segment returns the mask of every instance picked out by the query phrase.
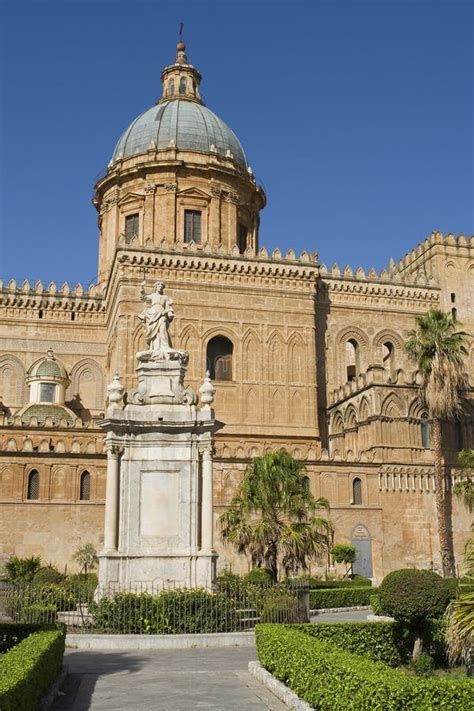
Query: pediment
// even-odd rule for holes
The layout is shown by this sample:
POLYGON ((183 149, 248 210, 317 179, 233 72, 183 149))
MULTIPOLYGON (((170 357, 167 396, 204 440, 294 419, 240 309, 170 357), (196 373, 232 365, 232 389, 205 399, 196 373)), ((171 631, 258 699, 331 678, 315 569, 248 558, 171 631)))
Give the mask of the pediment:
POLYGON ((210 195, 203 191, 195 187, 191 187, 178 192, 178 196, 192 197, 197 198, 203 199, 210 200, 210 195))
POLYGON ((122 206, 128 203, 136 202, 138 201, 142 202, 145 198, 144 195, 132 192, 130 192, 125 195, 118 201, 118 205, 122 206))

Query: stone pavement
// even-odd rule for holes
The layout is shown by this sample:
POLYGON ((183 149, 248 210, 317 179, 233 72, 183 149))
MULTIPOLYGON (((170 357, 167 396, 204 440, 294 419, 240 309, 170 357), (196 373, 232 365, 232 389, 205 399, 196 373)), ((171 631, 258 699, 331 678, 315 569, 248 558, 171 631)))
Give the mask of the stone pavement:
POLYGON ((357 610, 345 612, 321 613, 311 616, 311 623, 327 623, 355 621, 360 622, 367 622, 367 616, 373 614, 371 609, 367 610, 357 610))
POLYGON ((210 709, 222 711, 288 711, 286 707, 247 672, 248 661, 257 659, 255 647, 232 647, 217 649, 163 650, 123 652, 66 650, 65 663, 69 669, 69 675, 61 696, 52 707, 52 711, 155 711, 186 711, 197 709, 210 709))

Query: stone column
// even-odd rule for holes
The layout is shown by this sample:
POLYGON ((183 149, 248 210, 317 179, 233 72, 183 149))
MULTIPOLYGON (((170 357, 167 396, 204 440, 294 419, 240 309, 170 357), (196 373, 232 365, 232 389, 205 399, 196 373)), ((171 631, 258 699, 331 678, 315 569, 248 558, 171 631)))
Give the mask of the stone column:
POLYGON ((204 551, 208 552, 213 549, 213 464, 211 450, 209 445, 202 450, 202 495, 201 518, 201 547, 204 551))
POLYGON ((106 489, 105 512, 104 539, 104 552, 116 551, 118 544, 118 510, 119 488, 120 460, 120 449, 113 445, 108 447, 107 454, 107 470, 106 489))

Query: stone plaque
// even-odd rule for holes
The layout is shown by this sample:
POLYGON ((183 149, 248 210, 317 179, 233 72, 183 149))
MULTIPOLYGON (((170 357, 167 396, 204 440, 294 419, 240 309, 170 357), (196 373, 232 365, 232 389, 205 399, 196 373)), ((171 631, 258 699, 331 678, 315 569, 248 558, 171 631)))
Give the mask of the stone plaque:
POLYGON ((364 525, 360 524, 359 523, 354 530, 352 535, 352 539, 359 540, 368 540, 370 537, 367 530, 364 525))
POLYGON ((140 493, 139 528, 140 536, 166 538, 177 536, 179 531, 179 513, 178 509, 179 489, 179 474, 175 471, 168 472, 164 471, 142 471, 140 478, 140 493))

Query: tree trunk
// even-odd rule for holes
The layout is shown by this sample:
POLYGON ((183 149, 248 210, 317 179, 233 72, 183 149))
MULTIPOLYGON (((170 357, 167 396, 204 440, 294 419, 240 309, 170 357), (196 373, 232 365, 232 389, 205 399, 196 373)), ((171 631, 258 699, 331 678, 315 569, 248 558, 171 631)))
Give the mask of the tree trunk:
POLYGON ((421 654, 423 647, 423 642, 421 637, 416 637, 414 643, 414 645, 412 655, 412 660, 415 661, 418 659, 421 654))
POLYGON ((269 544, 266 559, 267 567, 270 573, 273 584, 278 582, 278 569, 277 550, 277 546, 275 542, 274 543, 269 544))
POLYGON ((451 577, 455 577, 455 563, 450 549, 448 531, 450 528, 450 524, 446 501, 444 482, 444 469, 442 453, 442 446, 441 423, 440 419, 434 419, 432 423, 432 432, 434 463, 435 484, 436 486, 435 497, 437 513, 438 532, 442 565, 443 577, 447 578, 451 577))

